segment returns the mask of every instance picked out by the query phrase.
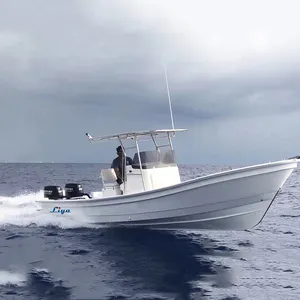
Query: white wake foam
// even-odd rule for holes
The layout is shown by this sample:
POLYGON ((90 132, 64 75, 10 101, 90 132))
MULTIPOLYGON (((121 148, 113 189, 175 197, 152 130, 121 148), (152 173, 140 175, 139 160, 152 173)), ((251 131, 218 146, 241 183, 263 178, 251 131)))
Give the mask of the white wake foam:
POLYGON ((30 193, 17 196, 13 197, 6 197, 0 196, 0 227, 9 225, 24 226, 36 225, 37 226, 57 226, 63 228, 77 228, 81 227, 96 228, 98 227, 89 224, 85 219, 79 220, 77 215, 76 219, 70 214, 63 214, 65 215, 57 214, 51 214, 48 212, 40 211, 38 205, 35 201, 37 200, 44 199, 43 190, 36 193, 30 193))
POLYGON ((4 270, 0 270, 0 285, 15 285, 19 286, 23 285, 26 281, 27 280, 25 275, 17 272, 12 272, 4 270))

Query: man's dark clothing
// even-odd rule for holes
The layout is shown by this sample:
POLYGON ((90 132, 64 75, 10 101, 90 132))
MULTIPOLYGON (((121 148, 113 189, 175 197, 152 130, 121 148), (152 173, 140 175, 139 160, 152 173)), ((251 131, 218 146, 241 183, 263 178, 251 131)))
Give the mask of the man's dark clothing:
MULTIPOLYGON (((124 181, 125 165, 125 158, 119 157, 118 157, 114 159, 111 165, 111 168, 118 168, 120 172, 122 177, 122 181, 124 181), (123 160, 123 164, 122 162, 123 160)), ((133 163, 133 161, 130 157, 126 157, 126 165, 132 165, 133 163)))

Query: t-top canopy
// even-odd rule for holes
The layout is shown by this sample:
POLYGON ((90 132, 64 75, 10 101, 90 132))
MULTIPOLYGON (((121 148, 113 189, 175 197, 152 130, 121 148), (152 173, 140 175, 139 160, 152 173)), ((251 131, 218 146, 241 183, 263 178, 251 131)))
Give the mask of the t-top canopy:
POLYGON ((162 134, 168 134, 172 133, 175 135, 176 132, 182 132, 188 130, 186 129, 160 129, 158 130, 152 130, 144 131, 130 132, 114 134, 100 137, 94 137, 87 133, 86 134, 90 141, 102 141, 106 140, 125 139, 134 139, 135 137, 148 136, 156 136, 162 134))

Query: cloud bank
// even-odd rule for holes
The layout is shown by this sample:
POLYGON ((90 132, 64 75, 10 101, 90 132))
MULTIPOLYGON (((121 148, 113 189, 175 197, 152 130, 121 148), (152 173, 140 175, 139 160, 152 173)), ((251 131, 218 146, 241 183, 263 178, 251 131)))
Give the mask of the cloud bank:
POLYGON ((38 1, 14 2, 0 2, 0 95, 1 103, 0 136, 3 142, 1 161, 52 161, 95 162, 112 161, 115 145, 92 146, 86 141, 85 132, 102 135, 123 131, 171 127, 163 66, 167 68, 176 127, 187 128, 189 132, 176 136, 177 157, 180 163, 249 163, 283 158, 299 154, 300 144, 299 130, 300 110, 299 91, 300 67, 298 54, 300 46, 300 22, 297 14, 299 7, 298 1, 245 1, 202 1, 77 1, 63 3, 58 1, 43 2, 38 1))

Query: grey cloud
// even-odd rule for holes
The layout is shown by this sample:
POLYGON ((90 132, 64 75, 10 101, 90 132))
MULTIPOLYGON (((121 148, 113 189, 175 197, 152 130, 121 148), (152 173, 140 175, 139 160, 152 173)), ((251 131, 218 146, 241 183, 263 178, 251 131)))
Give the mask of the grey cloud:
MULTIPOLYGON (((187 127, 191 129, 190 138, 194 127, 202 134, 201 140, 210 139, 220 125, 233 120, 255 118, 265 116, 285 114, 299 110, 299 65, 288 65, 284 68, 278 68, 272 63, 247 67, 232 73, 220 73, 209 69, 205 63, 207 56, 199 52, 196 58, 188 55, 185 32, 177 29, 173 31, 169 24, 162 24, 160 15, 156 24, 151 18, 144 22, 139 22, 130 6, 120 6, 119 2, 94 2, 94 7, 84 1, 74 1, 70 3, 30 1, 18 3, 18 8, 11 2, 0 2, 0 100, 3 106, 0 134, 2 139, 9 141, 2 150, 7 160, 63 160, 68 161, 87 160, 92 161, 105 160, 111 156, 88 145, 84 135, 87 130, 97 134, 107 134, 124 130, 144 129, 160 127, 170 127, 169 107, 163 69, 164 63, 167 67, 176 127, 187 127), (200 124, 206 131, 199 129, 200 124)), ((104 150, 112 150, 113 146, 104 146, 104 150)), ((223 132, 224 137, 230 138, 230 133, 223 132)), ((227 124, 228 132, 235 127, 227 124)), ((219 146, 215 140, 212 145, 219 146)), ((219 141, 225 142, 220 136, 219 141)))

